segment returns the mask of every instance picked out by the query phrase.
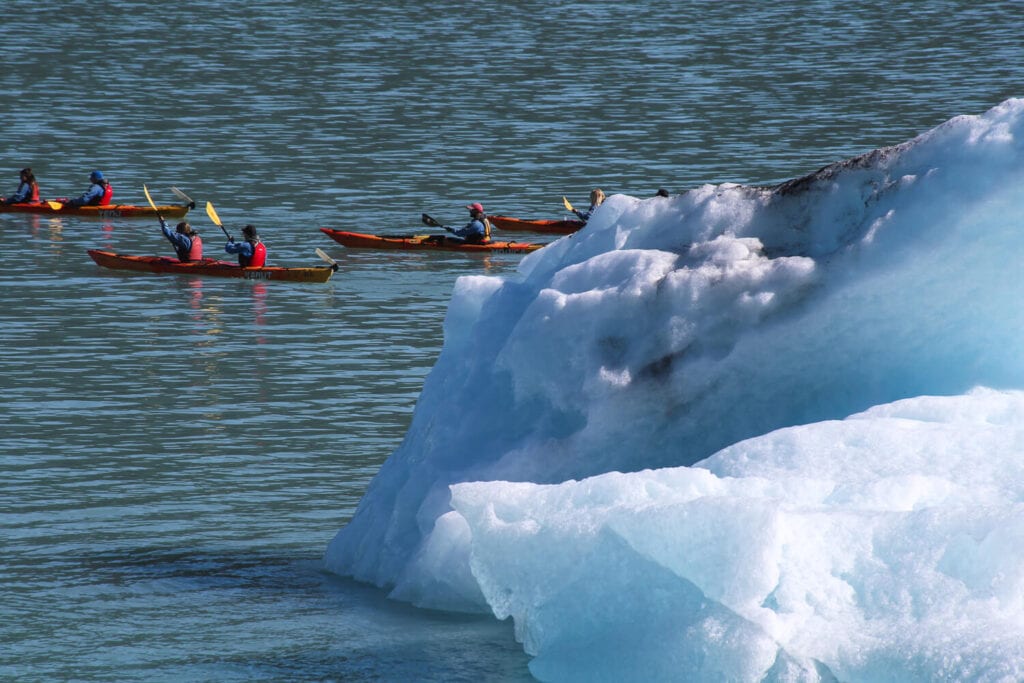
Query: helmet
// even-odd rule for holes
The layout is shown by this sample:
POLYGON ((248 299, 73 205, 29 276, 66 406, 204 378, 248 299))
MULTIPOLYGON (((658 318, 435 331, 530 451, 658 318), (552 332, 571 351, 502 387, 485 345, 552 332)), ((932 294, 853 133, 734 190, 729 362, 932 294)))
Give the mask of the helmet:
POLYGON ((94 170, 90 175, 90 180, 93 181, 101 180, 105 177, 102 172, 98 170, 94 170))

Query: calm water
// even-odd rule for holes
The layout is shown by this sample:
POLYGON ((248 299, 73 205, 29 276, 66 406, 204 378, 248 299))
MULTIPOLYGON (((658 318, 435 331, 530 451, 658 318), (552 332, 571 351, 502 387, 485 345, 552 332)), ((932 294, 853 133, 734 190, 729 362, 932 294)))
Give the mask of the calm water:
MULTIPOLYGON (((530 675, 510 625, 479 617, 422 611, 386 599, 385 592, 325 574, 318 563, 327 543, 348 520, 373 474, 405 433, 421 384, 440 350, 446 303, 458 275, 486 273, 513 276, 517 258, 348 252, 316 231, 321 226, 382 232, 418 229, 421 211, 453 224, 465 219, 464 204, 481 200, 491 213, 558 218, 562 194, 583 205, 591 186, 646 197, 662 186, 676 193, 706 182, 774 183, 879 146, 899 143, 957 114, 978 113, 1021 90, 1023 4, 925 1, 853 6, 822 1, 772 7, 760 2, 329 3, 312 0, 258 3, 94 3, 6 0, 2 28, 0 193, 14 192, 19 167, 32 165, 46 197, 78 195, 93 167, 106 171, 119 201, 144 203, 143 182, 158 201, 172 202, 171 185, 215 206, 228 228, 256 223, 276 265, 313 265, 317 246, 339 259, 342 270, 325 286, 114 274, 92 265, 85 250, 99 246, 130 253, 170 253, 152 220, 91 221, 0 214, 0 680, 524 680, 530 675)), ((220 234, 199 209, 189 216, 215 252, 220 234)))

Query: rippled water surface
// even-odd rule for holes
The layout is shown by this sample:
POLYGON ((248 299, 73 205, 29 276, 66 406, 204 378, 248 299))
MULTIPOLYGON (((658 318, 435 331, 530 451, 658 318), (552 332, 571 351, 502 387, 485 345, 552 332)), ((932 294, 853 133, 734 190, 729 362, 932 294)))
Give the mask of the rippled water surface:
MULTIPOLYGON (((90 247, 140 254, 170 253, 153 220, 93 220, 0 214, 0 530, 0 680, 528 680, 527 660, 509 625, 482 617, 428 612, 387 600, 385 592, 323 573, 319 563, 326 544, 351 515, 373 474, 405 433, 421 384, 440 350, 446 303, 458 275, 514 276, 518 257, 348 251, 321 235, 318 226, 374 232, 423 231, 421 211, 453 224, 465 220, 464 204, 481 200, 491 213, 560 218, 562 194, 583 205, 591 187, 649 197, 660 186, 677 193, 706 182, 776 183, 880 146, 901 142, 957 114, 976 114, 1019 92, 1024 10, 1019 2, 909 2, 859 6, 821 1, 801 6, 694 2, 335 3, 319 1, 148 3, 129 1, 89 5, 16 0, 4 3, 0 193, 13 193, 21 166, 33 166, 45 197, 78 195, 95 167, 108 174, 118 201, 144 204, 143 182, 161 204, 175 201, 171 185, 215 206, 229 231, 257 224, 275 265, 315 265, 318 246, 340 261, 340 271, 325 286, 123 274, 100 270, 85 254, 90 247)), ((224 237, 199 208, 188 216, 215 253, 224 237)))

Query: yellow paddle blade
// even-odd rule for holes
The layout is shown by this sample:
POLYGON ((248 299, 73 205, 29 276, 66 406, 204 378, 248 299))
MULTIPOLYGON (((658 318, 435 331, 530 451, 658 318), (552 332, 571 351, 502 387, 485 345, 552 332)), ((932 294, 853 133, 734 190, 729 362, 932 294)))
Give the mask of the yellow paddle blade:
POLYGON ((52 201, 46 201, 47 205, 53 210, 57 211, 61 210, 64 206, 60 202, 52 201))
POLYGON ((150 195, 147 188, 145 184, 143 186, 144 193, 151 207, 156 211, 156 206, 150 195))
POLYGON ((565 207, 568 211, 574 211, 574 209, 572 205, 569 201, 564 195, 563 198, 563 203, 565 207))
POLYGON ((222 224, 211 202, 208 201, 206 204, 206 212, 210 219, 218 226, 222 227, 222 224))

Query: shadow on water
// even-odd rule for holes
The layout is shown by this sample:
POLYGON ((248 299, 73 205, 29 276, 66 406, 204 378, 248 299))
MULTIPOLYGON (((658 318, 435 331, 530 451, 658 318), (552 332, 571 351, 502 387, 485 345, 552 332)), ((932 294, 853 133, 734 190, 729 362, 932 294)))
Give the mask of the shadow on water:
MULTIPOLYGON (((209 635, 200 651, 193 640, 182 640, 191 650, 168 657, 166 623, 134 616, 133 642, 161 642, 150 648, 151 656, 134 657, 121 671, 156 678, 185 676, 194 680, 457 681, 530 681, 526 656, 513 638, 511 622, 499 622, 489 615, 472 615, 420 609, 387 598, 386 591, 325 572, 320 558, 227 549, 185 551, 158 547, 85 552, 74 562, 82 580, 95 588, 97 594, 122 593, 118 600, 132 602, 131 595, 151 601, 150 611, 163 615, 203 603, 209 606, 194 615, 194 626, 209 635)), ((187 624, 187 618, 178 615, 174 622, 187 624)))

